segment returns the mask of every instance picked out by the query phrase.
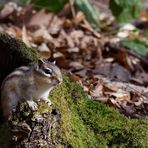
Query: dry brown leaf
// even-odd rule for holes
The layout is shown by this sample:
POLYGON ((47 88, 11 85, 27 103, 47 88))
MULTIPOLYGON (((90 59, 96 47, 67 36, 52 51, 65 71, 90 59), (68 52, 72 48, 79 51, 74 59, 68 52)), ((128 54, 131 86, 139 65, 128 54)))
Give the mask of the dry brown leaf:
POLYGON ((33 15, 27 25, 27 26, 31 27, 32 26, 38 26, 36 27, 43 26, 48 27, 53 17, 53 14, 51 13, 46 13, 45 9, 43 9, 33 15))
POLYGON ((77 47, 72 47, 74 48, 69 48, 66 50, 70 53, 74 52, 75 53, 79 53, 80 49, 77 47))
POLYGON ((0 11, 0 20, 4 19, 14 12, 15 10, 14 6, 9 4, 9 3, 3 6, 5 7, 0 11))
POLYGON ((130 94, 130 93, 125 91, 119 90, 116 92, 104 92, 104 94, 109 95, 111 97, 115 98, 115 100, 119 102, 120 101, 129 101, 131 99, 130 94))
POLYGON ((116 100, 110 98, 110 99, 107 100, 107 102, 109 105, 114 107, 120 109, 120 105, 118 104, 116 100))
POLYGON ((72 82, 76 82, 80 80, 80 77, 75 75, 76 74, 71 74, 70 77, 69 77, 72 82))
POLYGON ((81 40, 82 40, 84 36, 84 32, 83 32, 80 30, 72 30, 74 31, 70 32, 69 36, 70 36, 75 45, 75 46, 79 46, 81 42, 81 40))
POLYGON ((50 22, 50 26, 48 28, 48 32, 54 37, 58 37, 59 34, 62 29, 63 22, 64 21, 60 19, 56 16, 54 16, 51 23, 50 22))
POLYGON ((95 98, 97 98, 101 96, 103 96, 103 87, 101 83, 97 83, 97 86, 96 84, 90 92, 90 95, 95 98))
POLYGON ((73 21, 75 25, 78 25, 84 20, 85 16, 83 13, 84 12, 79 11, 79 13, 78 11, 76 15, 73 20, 73 21))
POLYGON ((93 36, 99 39, 101 38, 101 34, 100 34, 93 29, 92 28, 89 23, 85 20, 84 19, 84 24, 81 24, 82 27, 93 34, 93 36))
POLYGON ((38 50, 42 56, 47 57, 45 58, 50 58, 51 56, 51 52, 47 45, 44 43, 42 43, 39 47, 38 45, 38 50))
POLYGON ((84 67, 80 62, 72 61, 74 62, 70 62, 69 66, 71 67, 69 68, 74 68, 74 70, 78 70, 84 68, 84 67))

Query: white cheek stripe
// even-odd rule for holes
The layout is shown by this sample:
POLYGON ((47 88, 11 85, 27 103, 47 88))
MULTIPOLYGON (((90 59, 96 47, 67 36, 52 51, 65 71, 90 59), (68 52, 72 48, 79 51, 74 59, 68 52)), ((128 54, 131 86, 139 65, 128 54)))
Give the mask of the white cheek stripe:
POLYGON ((20 76, 24 74, 22 71, 17 70, 13 72, 7 77, 17 76, 20 76))
POLYGON ((21 70, 26 71, 30 69, 30 68, 26 66, 23 66, 16 69, 17 70, 21 70))
POLYGON ((44 75, 48 77, 52 77, 51 76, 50 74, 46 74, 44 71, 44 75))
POLYGON ((18 75, 22 75, 24 73, 21 71, 16 71, 11 74, 18 75))

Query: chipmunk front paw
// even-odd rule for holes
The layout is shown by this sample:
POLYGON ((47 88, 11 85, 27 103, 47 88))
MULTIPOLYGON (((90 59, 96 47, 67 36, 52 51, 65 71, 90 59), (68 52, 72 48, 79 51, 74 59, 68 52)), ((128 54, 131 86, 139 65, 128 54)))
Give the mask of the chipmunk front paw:
POLYGON ((46 98, 41 98, 43 99, 39 99, 45 102, 48 106, 52 106, 50 105, 52 104, 50 99, 46 98))
POLYGON ((27 102, 31 110, 34 111, 38 109, 38 107, 37 103, 36 103, 32 100, 27 100, 27 102))

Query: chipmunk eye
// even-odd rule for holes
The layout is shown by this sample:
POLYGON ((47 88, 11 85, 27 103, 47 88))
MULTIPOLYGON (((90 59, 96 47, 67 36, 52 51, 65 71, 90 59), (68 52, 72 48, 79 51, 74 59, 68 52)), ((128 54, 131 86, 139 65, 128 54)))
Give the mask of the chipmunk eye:
POLYGON ((44 69, 44 71, 47 75, 48 74, 52 75, 52 71, 53 73, 52 69, 48 68, 44 69))

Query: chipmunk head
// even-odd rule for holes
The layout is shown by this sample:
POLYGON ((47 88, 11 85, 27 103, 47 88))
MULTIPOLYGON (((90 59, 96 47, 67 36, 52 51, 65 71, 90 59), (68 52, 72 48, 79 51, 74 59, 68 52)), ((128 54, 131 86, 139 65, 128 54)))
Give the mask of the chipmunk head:
POLYGON ((55 65, 56 64, 48 61, 43 60, 39 60, 38 63, 37 67, 36 67, 35 71, 39 78, 40 78, 47 83, 55 85, 62 82, 62 79, 63 81, 61 70, 55 65))

